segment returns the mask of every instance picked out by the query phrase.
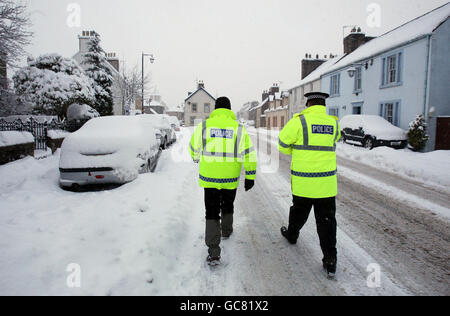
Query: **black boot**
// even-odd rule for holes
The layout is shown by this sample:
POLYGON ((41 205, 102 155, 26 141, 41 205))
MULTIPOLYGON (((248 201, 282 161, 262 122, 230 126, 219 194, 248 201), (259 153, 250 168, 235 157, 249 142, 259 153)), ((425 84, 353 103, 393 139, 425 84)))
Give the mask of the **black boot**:
POLYGON ((207 258, 207 264, 212 267, 214 267, 220 265, 221 261, 220 263, 221 258, 220 256, 216 257, 212 257, 210 254, 207 258))
POLYGON ((323 266, 326 271, 329 278, 334 278, 336 274, 336 272, 337 260, 333 258, 325 258, 321 261, 323 261, 323 266))
POLYGON ((295 245, 297 242, 297 240, 293 240, 289 237, 289 233, 287 228, 284 225, 281 229, 281 235, 287 239, 289 243, 295 245))

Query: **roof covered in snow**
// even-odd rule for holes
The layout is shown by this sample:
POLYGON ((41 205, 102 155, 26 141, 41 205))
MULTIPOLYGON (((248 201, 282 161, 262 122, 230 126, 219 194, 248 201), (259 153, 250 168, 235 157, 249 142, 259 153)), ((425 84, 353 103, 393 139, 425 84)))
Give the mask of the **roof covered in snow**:
POLYGON ((450 2, 442 6, 402 25, 372 40, 361 46, 353 52, 345 56, 335 64, 327 69, 323 74, 329 73, 348 66, 361 61, 367 58, 373 57, 410 42, 413 42, 433 33, 441 24, 449 18, 450 14, 450 2))
POLYGON ((259 104, 259 105, 253 108, 252 109, 252 110, 256 110, 260 108, 266 104, 269 100, 267 97, 266 99, 259 104))
POLYGON ((204 89, 205 88, 199 87, 201 88, 198 88, 195 92, 188 96, 189 97, 185 99, 185 103, 187 101, 200 91, 203 91, 215 101, 216 100, 209 92, 204 89))
POLYGON ((322 75, 323 74, 329 70, 333 65, 339 61, 340 57, 341 56, 338 56, 331 59, 330 59, 321 65, 302 80, 296 84, 296 85, 288 90, 292 90, 309 83, 320 79, 322 75))

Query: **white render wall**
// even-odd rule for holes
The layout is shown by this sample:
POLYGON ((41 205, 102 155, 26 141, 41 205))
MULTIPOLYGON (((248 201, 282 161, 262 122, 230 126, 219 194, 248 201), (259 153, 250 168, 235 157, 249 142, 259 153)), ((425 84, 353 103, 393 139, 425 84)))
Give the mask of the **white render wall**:
POLYGON ((185 102, 185 126, 193 126, 191 123, 191 117, 194 117, 194 120, 198 120, 202 121, 207 119, 214 110, 215 106, 215 100, 204 91, 200 90, 194 95, 185 102), (204 112, 204 106, 206 103, 210 103, 210 112, 204 112), (192 104, 197 103, 197 113, 192 112, 192 104))
POLYGON ((428 41, 426 37, 417 41, 374 57, 372 67, 369 60, 369 68, 366 70, 363 66, 362 75, 362 91, 359 95, 353 94, 354 86, 354 78, 350 78, 347 73, 349 67, 333 73, 322 76, 321 87, 323 92, 330 93, 330 77, 340 71, 340 96, 336 97, 330 97, 327 101, 327 107, 339 107, 339 117, 341 118, 346 115, 352 114, 352 102, 363 102, 362 114, 379 115, 381 103, 389 101, 400 101, 399 118, 399 127, 406 130, 409 128, 409 123, 415 119, 416 115, 424 113, 426 72, 428 51, 427 45, 428 41), (402 51, 402 83, 398 86, 386 88, 380 88, 381 84, 382 70, 382 58, 396 53, 402 51))
POLYGON ((315 91, 316 92, 321 91, 321 80, 319 79, 302 85, 291 90, 290 89, 289 102, 289 118, 292 118, 294 114, 302 112, 305 108, 306 102, 306 98, 303 96, 307 93, 315 91))

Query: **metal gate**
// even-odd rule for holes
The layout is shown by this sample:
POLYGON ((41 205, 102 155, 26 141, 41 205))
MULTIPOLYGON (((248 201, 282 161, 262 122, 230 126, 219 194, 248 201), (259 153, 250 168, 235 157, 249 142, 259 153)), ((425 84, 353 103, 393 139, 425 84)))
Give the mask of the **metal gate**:
POLYGON ((57 122, 56 120, 52 120, 50 123, 46 122, 41 123, 34 119, 30 117, 26 122, 22 122, 22 120, 18 119, 12 122, 8 122, 3 119, 0 119, 0 131, 23 131, 30 132, 34 136, 35 142, 35 150, 47 150, 47 134, 48 130, 59 129, 66 130, 66 124, 57 122))
POLYGON ((438 117, 437 120, 436 135, 435 150, 450 150, 450 117, 438 117))

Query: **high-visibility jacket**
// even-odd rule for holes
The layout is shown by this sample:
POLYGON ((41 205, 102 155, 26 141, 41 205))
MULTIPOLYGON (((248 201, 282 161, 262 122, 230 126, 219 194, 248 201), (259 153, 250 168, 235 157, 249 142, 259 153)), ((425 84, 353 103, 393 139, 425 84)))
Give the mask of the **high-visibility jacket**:
POLYGON ((256 153, 251 140, 244 126, 238 123, 235 115, 231 110, 225 109, 218 109, 213 111, 208 120, 204 121, 197 126, 191 139, 190 146, 190 153, 193 160, 200 162, 199 179, 200 187, 207 188, 225 189, 232 190, 238 188, 242 165, 244 165, 246 179, 254 180, 256 176, 257 162, 256 153))
POLYGON ((335 150, 337 142, 341 136, 338 119, 336 117, 327 115, 325 106, 311 106, 299 114, 295 114, 292 120, 289 121, 279 135, 279 151, 287 155, 292 155, 291 174, 292 193, 296 196, 308 198, 326 198, 336 196, 338 192, 337 187, 337 167, 335 150))

